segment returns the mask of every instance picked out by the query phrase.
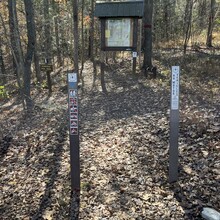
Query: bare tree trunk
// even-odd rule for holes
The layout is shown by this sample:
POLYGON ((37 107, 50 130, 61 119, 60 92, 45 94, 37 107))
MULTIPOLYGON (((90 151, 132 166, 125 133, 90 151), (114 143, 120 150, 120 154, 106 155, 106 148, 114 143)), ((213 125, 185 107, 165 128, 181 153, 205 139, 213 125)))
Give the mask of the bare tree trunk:
POLYGON ((57 55, 57 59, 58 65, 59 67, 63 65, 61 55, 60 41, 59 34, 59 23, 60 19, 59 14, 60 13, 59 6, 55 1, 56 0, 53 0, 53 5, 54 15, 55 13, 54 18, 54 23, 55 35, 56 49, 57 55))
POLYGON ((145 0, 144 13, 144 33, 144 64, 143 66, 145 70, 148 68, 152 68, 152 24, 153 6, 153 0, 145 0))
POLYGON ((59 26, 58 24, 59 18, 57 17, 54 18, 55 28, 55 37, 56 41, 57 53, 57 59, 58 65, 59 67, 63 65, 61 55, 61 51, 60 44, 59 40, 60 42, 59 35, 59 26))
POLYGON ((14 59, 14 65, 16 69, 16 73, 19 81, 20 81, 23 74, 24 67, 23 66, 23 54, 21 46, 20 37, 20 33, 18 27, 17 11, 16 6, 16 0, 8 0, 9 19, 10 36, 11 44, 19 66, 16 66, 15 61, 14 59))
POLYGON ((95 87, 95 83, 97 78, 97 67, 95 58, 94 47, 94 23, 95 25, 94 18, 94 0, 91 0, 91 24, 89 40, 89 56, 93 64, 93 87, 95 87))
MULTIPOLYGON (((45 45, 46 63, 51 63, 51 34, 50 29, 49 12, 49 0, 44 0, 44 15, 45 23, 44 27, 45 41, 45 45)), ((50 73, 51 72, 47 71, 47 81, 49 93, 49 97, 51 95, 52 91, 52 83, 50 73)))
POLYGON ((204 27, 205 22, 206 24, 207 9, 206 11, 207 5, 207 0, 201 0, 203 1, 199 1, 198 11, 199 21, 198 23, 201 30, 199 31, 202 31, 204 27))
POLYGON ((40 68, 39 61, 40 63, 37 49, 37 47, 35 44, 34 56, 34 60, 35 70, 37 82, 41 83, 42 81, 41 73, 40 68))
MULTIPOLYGON (((60 24, 61 23, 60 33, 61 41, 61 48, 60 46, 62 56, 61 57, 62 61, 62 65, 65 65, 65 61, 66 55, 65 47, 63 45, 67 44, 65 42, 65 30, 64 26, 65 26, 64 22, 61 18, 60 24)), ((72 34, 71 37, 72 39, 72 34)))
POLYGON ((73 25, 74 31, 73 29, 74 33, 74 70, 77 74, 79 78, 79 72, 78 74, 79 69, 78 62, 78 44, 79 40, 78 33, 78 1, 76 0, 72 0, 73 2, 73 25))
POLYGON ((185 23, 184 27, 185 31, 184 29, 185 34, 184 45, 184 54, 186 54, 186 51, 187 47, 191 34, 191 28, 192 16, 193 4, 193 0, 187 0, 187 2, 185 10, 185 17, 184 21, 185 23))
POLYGON ((84 67, 84 48, 85 44, 84 37, 84 0, 82 0, 82 4, 81 8, 82 6, 81 13, 81 67, 80 76, 82 79, 82 74, 84 67))
POLYGON ((169 40, 169 33, 168 35, 169 29, 169 24, 170 26, 169 21, 169 16, 170 18, 169 9, 170 9, 169 0, 165 0, 163 1, 164 3, 164 29, 165 39, 167 43, 169 40))
MULTIPOLYGON (((4 33, 6 41, 7 41, 7 47, 8 45, 11 51, 12 55, 12 57, 15 65, 15 69, 17 65, 18 67, 18 62, 15 55, 14 51, 12 47, 11 42, 8 38, 7 30, 5 24, 3 17, 0 11, 0 17, 4 33)), ((20 86, 19 87, 20 89, 20 86)))
POLYGON ((30 92, 31 90, 30 86, 31 82, 31 65, 35 47, 36 37, 36 33, 35 26, 34 17, 33 0, 24 0, 26 16, 27 34, 28 42, 27 47, 27 51, 25 56, 24 69, 24 90, 26 105, 28 110, 30 110, 33 106, 33 102, 31 98, 30 92))
POLYGON ((101 61, 101 85, 103 93, 107 94, 107 91, 105 83, 105 79, 104 75, 105 71, 105 61, 104 56, 105 58, 105 52, 101 51, 100 57, 101 61))
POLYGON ((91 16, 90 14, 91 20, 91 26, 90 30, 89 43, 89 57, 93 63, 94 59, 94 50, 93 52, 94 48, 94 0, 91 0, 91 16))
POLYGON ((3 57, 2 46, 2 38, 0 35, 0 83, 5 84, 6 82, 6 73, 4 61, 3 57))
POLYGON ((82 0, 82 4, 81 15, 82 16, 81 19, 81 67, 80 76, 82 84, 82 92, 84 89, 84 80, 83 76, 84 64, 84 49, 85 45, 84 34, 84 0, 82 0))
POLYGON ((215 9, 216 0, 215 2, 215 0, 211 0, 210 5, 209 21, 208 28, 206 43, 207 47, 212 47, 212 34, 214 26, 215 9))
POLYGON ((19 88, 23 106, 25 109, 25 105, 24 101, 25 97, 24 98, 23 84, 23 80, 22 82, 24 71, 24 59, 22 50, 21 45, 20 38, 20 34, 18 26, 17 12, 16 7, 16 0, 8 0, 9 21, 10 32, 11 48, 12 46, 13 59, 16 67, 16 71, 17 81, 19 88))

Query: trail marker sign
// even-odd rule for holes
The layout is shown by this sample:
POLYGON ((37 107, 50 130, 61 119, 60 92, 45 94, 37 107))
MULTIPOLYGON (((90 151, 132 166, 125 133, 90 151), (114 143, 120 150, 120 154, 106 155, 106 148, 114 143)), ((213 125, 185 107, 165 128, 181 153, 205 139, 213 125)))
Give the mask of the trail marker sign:
POLYGON ((78 106, 78 84, 77 73, 68 73, 67 79, 68 81, 68 96, 69 116, 69 127, 70 147, 70 155, 71 175, 71 182, 72 190, 80 190, 80 174, 79 143, 79 127, 78 106))
POLYGON ((169 156, 169 182, 173 182, 177 181, 178 177, 178 158, 179 154, 178 147, 179 124, 179 89, 180 71, 180 67, 178 66, 172 66, 172 70, 171 89, 171 100, 170 119, 170 137, 169 156))
POLYGON ((48 72, 46 71, 52 72, 53 70, 53 65, 51 64, 40 64, 40 69, 41 71, 45 71, 48 72))

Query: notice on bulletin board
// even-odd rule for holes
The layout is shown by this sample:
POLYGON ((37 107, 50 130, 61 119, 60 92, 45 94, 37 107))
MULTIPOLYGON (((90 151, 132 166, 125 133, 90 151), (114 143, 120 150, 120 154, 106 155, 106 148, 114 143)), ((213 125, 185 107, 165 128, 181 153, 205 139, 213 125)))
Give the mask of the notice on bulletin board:
POLYGON ((123 18, 125 19, 107 19, 106 24, 105 39, 106 37, 106 46, 111 47, 131 47, 133 41, 132 20, 128 18, 123 18))

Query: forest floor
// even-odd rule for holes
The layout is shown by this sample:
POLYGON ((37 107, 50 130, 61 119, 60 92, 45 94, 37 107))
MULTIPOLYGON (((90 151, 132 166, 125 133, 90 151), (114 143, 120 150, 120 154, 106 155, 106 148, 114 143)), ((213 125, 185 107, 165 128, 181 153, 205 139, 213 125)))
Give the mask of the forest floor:
MULTIPOLYGON (((141 73, 131 74, 131 63, 128 61, 109 64, 105 74, 108 96, 102 93, 99 81, 96 82, 96 87, 92 87, 93 76, 91 63, 87 61, 83 74, 86 83, 79 89, 80 109, 80 142, 81 184, 79 218, 84 220, 101 219, 121 220, 126 219, 149 220, 170 219, 176 220, 187 219, 202 219, 201 214, 202 207, 211 207, 220 211, 220 67, 219 56, 212 56, 194 52, 183 57, 178 51, 162 51, 155 55, 154 63, 157 67, 159 73, 156 79, 146 77, 141 73), (170 69, 171 65, 180 65, 181 74, 180 119, 179 146, 179 180, 171 185, 168 181, 168 165, 170 89, 170 69)), ((66 76, 65 71, 53 76, 53 93, 51 97, 47 97, 47 90, 33 86, 32 95, 36 105, 32 114, 25 114, 15 92, 11 94, 11 98, 1 103, 1 110, 0 121, 2 138, 0 142, 0 219, 5 220, 50 219, 76 219, 75 207, 71 200, 69 144, 66 76)))

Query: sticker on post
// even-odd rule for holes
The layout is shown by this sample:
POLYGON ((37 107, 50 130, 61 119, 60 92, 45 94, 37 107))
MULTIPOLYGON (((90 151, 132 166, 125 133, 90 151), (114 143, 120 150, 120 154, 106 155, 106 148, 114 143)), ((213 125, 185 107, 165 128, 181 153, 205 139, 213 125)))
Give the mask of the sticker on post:
POLYGON ((77 95, 77 91, 73 89, 70 89, 69 92, 69 96, 72 97, 76 97, 77 95))
POLYGON ((78 126, 78 124, 76 120, 70 120, 70 127, 73 128, 77 128, 78 126))
POLYGON ((70 128, 70 135, 77 135, 78 133, 78 128, 70 128))
POLYGON ((70 104, 78 105, 77 104, 77 99, 75 98, 70 98, 70 104))
POLYGON ((78 113, 78 109, 77 106, 75 106, 71 105, 70 108, 70 112, 74 113, 78 113))
POLYGON ((70 118, 76 120, 78 120, 78 116, 77 113, 71 112, 70 113, 70 118))
POLYGON ((68 73, 68 82, 77 82, 77 73, 68 73))
POLYGON ((137 52, 133 52, 133 58, 136 58, 137 56, 137 52))

